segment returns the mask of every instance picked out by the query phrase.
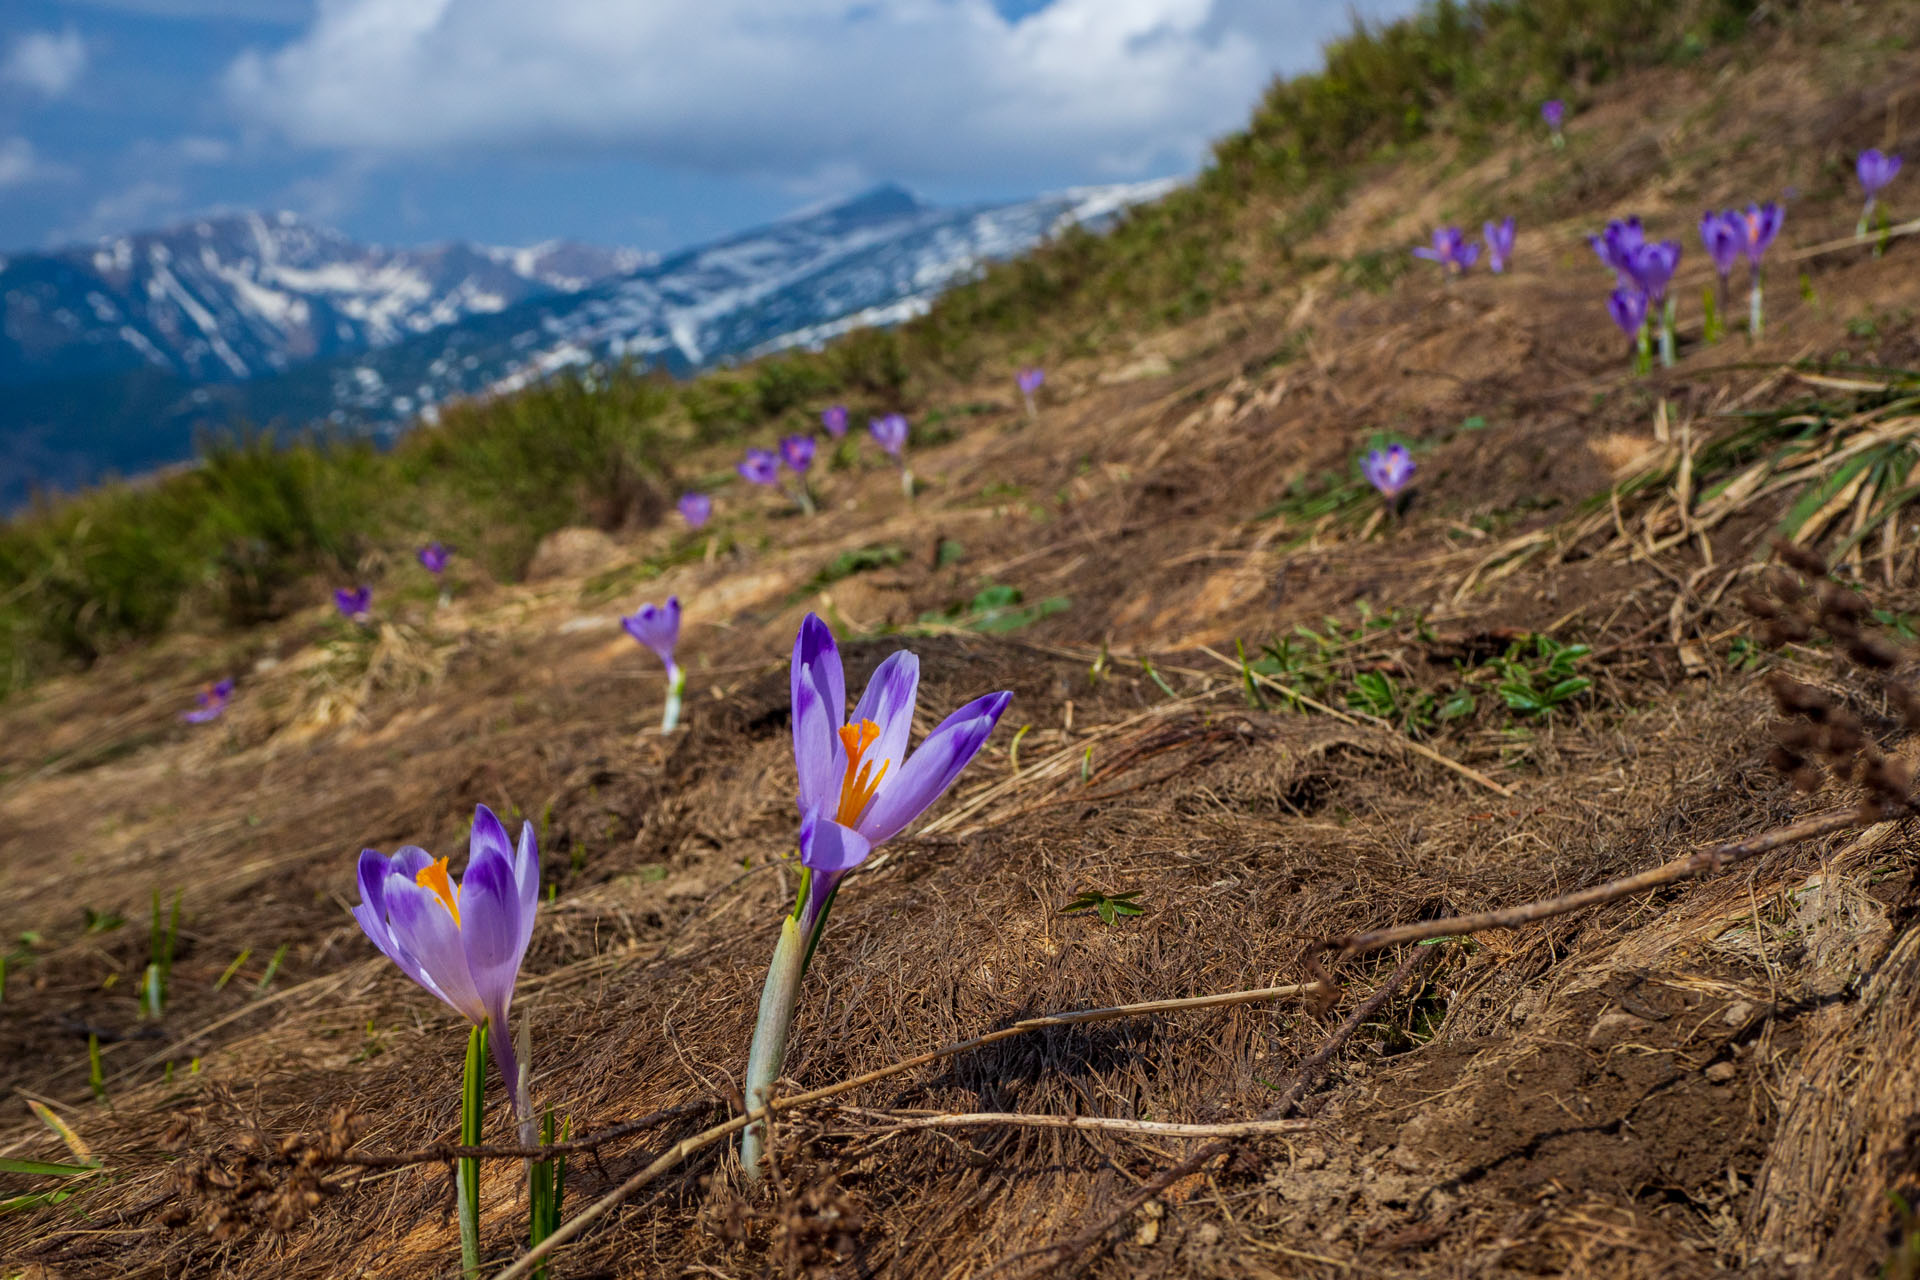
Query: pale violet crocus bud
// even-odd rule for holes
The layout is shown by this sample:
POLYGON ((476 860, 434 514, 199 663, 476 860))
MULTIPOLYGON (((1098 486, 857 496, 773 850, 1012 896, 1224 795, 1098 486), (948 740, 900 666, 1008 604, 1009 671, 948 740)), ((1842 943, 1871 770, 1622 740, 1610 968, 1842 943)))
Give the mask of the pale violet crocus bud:
POLYGON ((1545 101, 1541 107, 1541 116, 1549 128, 1553 143, 1557 148, 1564 143, 1562 130, 1566 114, 1565 103, 1558 98, 1545 101))
POLYGON ((898 412, 870 420, 869 429, 872 437, 884 451, 895 459, 901 470, 903 490, 910 499, 913 495, 913 477, 905 462, 904 452, 909 432, 908 420, 898 412))
POLYGON ((1395 443, 1385 449, 1371 449, 1361 462, 1362 473, 1381 495, 1390 512, 1397 510, 1400 496, 1412 479, 1416 466, 1407 448, 1403 444, 1395 443))
POLYGON ((1484 224, 1483 233, 1488 253, 1488 268, 1494 275, 1503 273, 1512 256, 1516 233, 1515 218, 1509 216, 1498 222, 1488 221, 1484 224))
POLYGON ((849 415, 846 406, 842 404, 834 404, 821 412, 821 422, 830 437, 837 441, 845 437, 848 429, 849 415))
POLYGON ((351 621, 364 623, 369 620, 372 594, 369 585, 359 585, 355 589, 335 588, 334 599, 338 612, 344 617, 351 621))
POLYGON ((764 486, 772 486, 778 483, 780 461, 778 455, 769 450, 750 448, 737 466, 738 473, 751 483, 764 486))
MULTIPOLYGON (((952 713, 912 752, 907 751, 917 702, 919 661, 910 651, 896 652, 879 665, 851 716, 847 717, 845 676, 833 636, 823 620, 809 613, 796 637, 790 674, 793 743, 798 785, 801 885, 793 910, 785 917, 763 993, 749 1054, 744 1093, 749 1110, 765 1106, 782 1066, 801 981, 839 886, 876 848, 909 826, 950 788, 990 736, 1013 695, 1004 691, 977 698, 952 713)), ((742 1132, 741 1158, 749 1180, 757 1179, 765 1126, 755 1123, 742 1132)))
POLYGON ((678 512, 689 528, 697 530, 703 527, 711 517, 713 504, 711 499, 706 493, 690 492, 683 495, 676 504, 678 512))
POLYGON ((1898 174, 1902 164, 1901 157, 1870 148, 1861 152, 1857 158, 1856 175, 1865 196, 1865 202, 1856 233, 1863 236, 1867 233, 1880 194, 1898 174))
POLYGON ((187 722, 197 724, 210 722, 220 717, 226 709, 235 687, 232 678, 224 678, 200 691, 196 696, 196 707, 181 714, 181 719, 187 722))
POLYGON ((1636 356, 1635 371, 1643 373, 1651 366, 1651 350, 1647 326, 1648 300, 1645 294, 1631 283, 1615 289, 1609 296, 1607 303, 1609 313, 1616 324, 1635 344, 1636 356))
POLYGON ((1044 371, 1038 367, 1026 367, 1019 370, 1016 375, 1016 384, 1024 401, 1028 418, 1033 418, 1036 414, 1036 394, 1045 381, 1044 371))
POLYGON ((665 666, 668 687, 661 725, 662 734, 670 733, 677 727, 685 686, 685 676, 675 657, 681 621, 681 607, 676 595, 661 606, 646 602, 635 614, 622 618, 622 625, 629 635, 655 652, 665 666))
POLYGON ((1707 341, 1717 341, 1724 331, 1725 319, 1730 303, 1730 279, 1741 255, 1745 240, 1744 222, 1737 213, 1709 211, 1703 214, 1699 228, 1703 246, 1716 272, 1716 285, 1706 293, 1708 312, 1705 334, 1707 341))
POLYGON ((511 999, 536 920, 539 888, 539 862, 533 825, 524 824, 516 847, 495 814, 483 805, 475 811, 465 875, 457 883, 448 871, 448 858, 436 858, 417 846, 405 846, 390 858, 373 849, 362 850, 358 865, 359 904, 351 912, 371 942, 409 977, 475 1026, 489 1026, 488 1043, 514 1103, 523 1143, 531 1144, 532 1109, 509 1025, 511 999))
POLYGON ((1630 273, 1646 298, 1650 315, 1658 315, 1660 353, 1663 366, 1671 366, 1674 362, 1674 308, 1667 292, 1681 256, 1682 247, 1676 240, 1642 243, 1631 255, 1630 273))

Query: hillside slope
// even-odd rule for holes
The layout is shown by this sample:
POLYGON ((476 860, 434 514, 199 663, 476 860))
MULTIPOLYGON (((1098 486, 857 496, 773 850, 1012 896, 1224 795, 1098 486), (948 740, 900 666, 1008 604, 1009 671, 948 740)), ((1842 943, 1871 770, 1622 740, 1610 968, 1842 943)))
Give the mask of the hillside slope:
MULTIPOLYGON (((1886 39, 1887 13, 1836 2, 1780 10, 1727 43, 1580 89, 1563 151, 1526 125, 1405 145, 1347 173, 1316 232, 1270 190, 1225 224, 1269 270, 1220 305, 1069 349, 1008 319, 1002 360, 924 380, 908 459, 926 487, 912 501, 870 443, 822 449, 814 518, 769 492, 719 487, 741 440, 717 426, 748 373, 683 392, 716 442, 673 459, 670 478, 717 488, 715 523, 615 522, 611 554, 524 583, 480 527, 456 546, 449 604, 396 541, 292 588, 282 616, 239 629, 207 611, 0 705, 0 937, 16 939, 0 1009, 0 1083, 54 1103, 109 1169, 63 1202, 0 1215, 0 1259, 57 1275, 448 1275, 458 1254, 440 1165, 342 1166, 339 1145, 390 1155, 453 1140, 464 1026, 377 955, 350 920, 355 852, 414 843, 458 857, 475 803, 537 825, 547 897, 516 1000, 532 1017, 535 1090, 586 1135, 645 1120, 569 1166, 569 1214, 608 1193, 732 1106, 769 950, 796 883, 787 654, 806 611, 834 625, 855 687, 900 644, 922 659, 920 734, 974 694, 1011 689, 1008 718, 951 796, 848 881, 804 989, 787 1076, 808 1090, 1037 1014, 1307 982, 1315 942, 1547 900, 1742 841, 1697 875, 1569 911, 1437 927, 1443 939, 1336 956, 1331 1006, 1293 996, 1047 1030, 964 1052, 792 1114, 778 1134, 774 1186, 748 1197, 725 1145, 674 1165, 554 1258, 553 1275, 1709 1276, 1913 1275, 1920 934, 1911 819, 1859 812, 1859 787, 1802 769, 1799 792, 1774 767, 1777 672, 1815 686, 1825 715, 1901 765, 1917 756, 1886 683, 1913 679, 1914 656, 1870 671, 1859 641, 1758 634, 1747 602, 1782 596, 1767 548, 1782 533, 1836 561, 1824 620, 1911 644, 1920 610, 1909 471, 1920 450, 1920 243, 1855 241, 1849 157, 1867 144, 1920 155, 1920 125, 1892 105, 1920 58, 1886 39), (1585 236, 1628 214, 1685 243, 1678 364, 1638 377, 1603 302, 1613 283, 1585 236), (1713 281, 1692 237, 1701 209, 1776 197, 1796 191, 1769 263, 1765 333, 1706 342, 1698 300, 1713 281), (1522 228, 1511 270, 1450 280, 1405 256, 1436 224, 1511 212, 1522 228), (619 630, 618 616, 673 593, 686 605, 687 728, 660 736, 660 666, 619 630), (137 1016, 149 903, 181 893, 182 924, 165 1015, 137 1016), (1404 511, 1389 517, 1353 465, 1379 437, 1409 444, 1419 468, 1404 511), (1096 1117, 1135 1128, 941 1127, 963 1113, 1096 1117), (337 620, 320 591, 373 579, 376 627, 337 620), (1051 367, 1031 420, 1012 389, 1012 356, 1042 349, 1051 367), (213 725, 179 723, 197 687, 233 673, 239 690, 213 725), (1084 893, 1132 894, 1145 913, 1109 923, 1067 905, 1084 893), (1797 820, 1839 814, 1817 838, 1757 840, 1797 820), (99 1043, 106 1106, 89 1098, 88 1037, 99 1043)), ((488 1265, 510 1263, 525 1232, 517 1160, 496 1159, 482 1185, 488 1265)), ((23 1111, 0 1120, 0 1157, 60 1159, 61 1143, 23 1111)), ((1118 324, 1086 295, 1061 303, 1061 328, 1118 324)), ((49 1183, 0 1173, 0 1196, 49 1183)), ((430 531, 458 515, 423 500, 430 531)))

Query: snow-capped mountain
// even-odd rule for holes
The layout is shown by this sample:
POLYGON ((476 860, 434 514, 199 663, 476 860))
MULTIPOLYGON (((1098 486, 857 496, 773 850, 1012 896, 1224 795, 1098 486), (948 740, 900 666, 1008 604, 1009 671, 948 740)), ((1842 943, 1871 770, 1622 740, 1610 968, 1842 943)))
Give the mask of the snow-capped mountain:
POLYGON ((1163 194, 1172 183, 1156 182, 1071 190, 1015 203, 952 209, 929 206, 898 186, 881 186, 856 197, 678 254, 571 295, 539 297, 497 314, 330 364, 335 420, 392 425, 447 399, 505 393, 568 366, 626 359, 682 372, 787 346, 816 344, 856 326, 897 323, 924 311, 941 290, 992 260, 1013 256, 1068 226, 1103 226, 1128 205, 1163 194))
POLYGON ((249 379, 279 372, 312 359, 375 348, 545 294, 575 291, 646 264, 645 254, 556 242, 521 249, 455 244, 396 250, 365 246, 284 213, 218 215, 162 230, 0 261, 0 384, 156 369, 193 382, 249 379))
POLYGON ((941 289, 1071 226, 1103 227, 1131 204, 1160 196, 1174 184, 1166 181, 1069 190, 1028 200, 962 208, 937 208, 892 185, 661 259, 564 243, 509 250, 457 244, 414 250, 371 249, 287 215, 222 217, 56 253, 22 255, 0 265, 0 509, 18 504, 34 486, 64 488, 189 457, 196 431, 243 421, 295 428, 317 421, 387 435, 452 399, 500 395, 571 366, 624 359, 683 372, 788 346, 816 344, 854 327, 900 322, 924 311, 941 289))

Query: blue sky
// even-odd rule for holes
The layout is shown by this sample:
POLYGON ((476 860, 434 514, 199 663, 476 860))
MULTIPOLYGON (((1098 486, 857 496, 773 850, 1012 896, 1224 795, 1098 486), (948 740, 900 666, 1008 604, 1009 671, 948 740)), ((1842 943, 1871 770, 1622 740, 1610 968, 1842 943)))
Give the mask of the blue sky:
POLYGON ((157 225, 220 207, 291 209, 372 242, 408 244, 450 239, 521 244, 559 236, 666 251, 884 180, 900 181, 938 202, 961 202, 1190 172, 1204 159, 1206 141, 1238 125, 1271 75, 1312 68, 1322 42, 1349 29, 1354 11, 1374 19, 1410 11, 1410 0, 759 0, 6 0, 0 24, 0 250, 33 248, 157 225))

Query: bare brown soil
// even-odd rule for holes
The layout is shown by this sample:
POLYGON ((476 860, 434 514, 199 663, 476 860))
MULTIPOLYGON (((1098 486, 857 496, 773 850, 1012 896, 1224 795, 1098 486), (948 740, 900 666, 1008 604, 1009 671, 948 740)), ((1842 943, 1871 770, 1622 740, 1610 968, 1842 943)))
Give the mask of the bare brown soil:
MULTIPOLYGON (((31 930, 0 1001, 0 1086, 58 1107, 109 1170, 62 1205, 0 1216, 0 1274, 42 1276, 436 1276, 458 1269, 442 1165, 219 1185, 286 1137, 350 1128, 361 1151, 407 1151, 455 1137, 462 1026, 373 952, 348 916, 356 851, 415 842, 456 857, 476 802, 537 823, 550 887, 517 999, 535 1025, 536 1091, 584 1133, 703 1098, 715 1104, 573 1161, 573 1210, 721 1114, 738 1082, 795 840, 785 658, 800 616, 817 609, 840 631, 853 685, 901 642, 921 654, 923 724, 984 690, 1014 690, 1009 719, 952 796, 848 884, 807 984, 787 1075, 810 1088, 1033 1014, 1298 981, 1315 939, 1552 896, 1851 801, 1843 787, 1798 797, 1766 763, 1773 705, 1734 647, 1747 627, 1737 601, 1794 492, 1776 492, 1648 554, 1677 504, 1671 485, 1606 498, 1620 477, 1740 425, 1733 412, 1853 395, 1788 368, 1811 354, 1894 368, 1920 366, 1920 246, 1799 253, 1850 230, 1853 211, 1820 166, 1868 141, 1920 153, 1920 126, 1859 87, 1913 77, 1913 55, 1809 50, 1788 75, 1755 66, 1624 82, 1581 120, 1565 158, 1525 141, 1469 166, 1435 156, 1370 177, 1316 253, 1415 242, 1438 213, 1504 194, 1526 217, 1516 271, 1446 285, 1417 272, 1372 295, 1328 268, 1117 357, 1052 370, 1037 422, 998 384, 959 393, 915 467, 931 486, 910 506, 877 462, 829 471, 813 521, 729 494, 715 553, 660 571, 688 536, 666 527, 631 539, 612 571, 515 587, 470 580, 442 610, 399 568, 381 588, 382 631, 357 641, 320 610, 250 634, 183 634, 0 707, 0 946, 31 930), (1687 332, 1679 368, 1634 382, 1601 306, 1606 280, 1580 238, 1599 214, 1639 211, 1689 245, 1683 299, 1706 283, 1691 228, 1700 206, 1774 192, 1802 184, 1772 270, 1766 339, 1707 346, 1687 332), (1399 620, 1341 653, 1341 680, 1372 670, 1411 690, 1444 688, 1532 631, 1592 645, 1593 691, 1547 719, 1517 719, 1483 683, 1477 710, 1418 739, 1513 794, 1480 785, 1324 692, 1337 714, 1250 704, 1226 655, 1332 616, 1351 628, 1362 605, 1399 620), (1276 510, 1383 429, 1423 445, 1417 487, 1402 518, 1276 510), (661 739, 659 667, 617 629, 617 614, 675 592, 688 607, 689 729, 661 739), (1071 603, 1010 636, 940 626, 905 642, 872 633, 964 605, 988 582, 1071 603), (184 923, 165 1017, 137 1016, 150 894, 182 893, 184 923), (241 689, 227 718, 200 730, 176 722, 197 683, 233 670, 241 689), (1060 908, 1082 891, 1137 891, 1146 914, 1111 925, 1060 908), (898 546, 901 562, 814 586, 843 551, 898 546), (1762 143, 1709 150, 1715 129, 1739 111, 1762 143), (87 1037, 100 1040, 108 1103, 89 1098, 87 1037), (83 908, 125 915, 122 927, 86 933, 83 908)), ((745 1199, 731 1153, 697 1156, 557 1256, 556 1276, 955 1276, 1084 1271, 1103 1276, 1816 1276, 1873 1274, 1897 1228, 1887 1194, 1920 1186, 1920 943, 1911 827, 1892 822, 1766 855, 1719 876, 1460 942, 1341 1049, 1302 1099, 1308 1130, 1243 1142, 1070 1258, 1013 1258, 1096 1225, 1194 1139, 1008 1128, 898 1133, 873 1111, 1009 1111, 1211 1123, 1257 1116, 1401 956, 1349 960, 1333 1009, 1292 1000, 1046 1031, 959 1056, 789 1119, 775 1145, 779 1190, 745 1199)), ((1826 652, 1803 648, 1775 659, 1853 702, 1891 750, 1904 750, 1871 685, 1826 652)), ((516 1161, 492 1161, 485 1186, 487 1252, 505 1266, 525 1232, 516 1161)), ((1911 532, 1852 568, 1881 608, 1920 608, 1911 532)), ((60 1158, 55 1139, 9 1103, 0 1156, 60 1158)), ((0 1174, 0 1198, 49 1184, 0 1174)))

